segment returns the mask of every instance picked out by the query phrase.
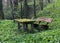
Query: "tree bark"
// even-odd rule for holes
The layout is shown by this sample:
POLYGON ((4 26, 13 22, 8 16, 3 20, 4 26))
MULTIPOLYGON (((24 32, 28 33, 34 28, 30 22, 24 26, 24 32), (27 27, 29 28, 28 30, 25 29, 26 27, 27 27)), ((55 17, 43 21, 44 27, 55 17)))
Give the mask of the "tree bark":
POLYGON ((21 6, 21 15, 20 15, 22 19, 22 2, 20 2, 21 6))
POLYGON ((35 0, 34 1, 34 18, 36 18, 36 4, 35 0))
POLYGON ((40 7, 42 11, 43 9, 43 0, 40 0, 40 7))
POLYGON ((12 10, 11 14, 12 12, 12 19, 15 19, 14 14, 15 14, 14 11, 17 11, 18 4, 18 0, 10 0, 10 3, 12 10))
POLYGON ((14 7, 16 7, 17 9, 18 5, 18 0, 14 0, 14 7))
POLYGON ((10 4, 12 11, 11 12, 12 16, 11 18, 13 21, 14 17, 14 13, 13 15, 14 8, 14 5, 13 0, 10 0, 10 4))
POLYGON ((48 0, 48 3, 50 3, 50 0, 48 0))
POLYGON ((3 9, 2 0, 0 0, 0 19, 4 19, 4 14, 3 9))
POLYGON ((28 18, 27 16, 28 10, 27 12, 28 9, 27 0, 24 0, 24 13, 25 17, 23 18, 28 18))

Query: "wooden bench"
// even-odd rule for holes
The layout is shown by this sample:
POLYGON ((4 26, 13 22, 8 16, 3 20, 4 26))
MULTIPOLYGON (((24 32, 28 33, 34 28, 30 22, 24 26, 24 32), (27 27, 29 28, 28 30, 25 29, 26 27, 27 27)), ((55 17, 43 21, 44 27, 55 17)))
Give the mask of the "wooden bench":
MULTIPOLYGON (((52 22, 52 18, 37 18, 36 21, 40 23, 43 21, 48 22, 46 24, 42 25, 39 26, 43 29, 48 29, 49 28, 48 24, 52 22)), ((40 24, 35 24, 38 25, 40 24)))

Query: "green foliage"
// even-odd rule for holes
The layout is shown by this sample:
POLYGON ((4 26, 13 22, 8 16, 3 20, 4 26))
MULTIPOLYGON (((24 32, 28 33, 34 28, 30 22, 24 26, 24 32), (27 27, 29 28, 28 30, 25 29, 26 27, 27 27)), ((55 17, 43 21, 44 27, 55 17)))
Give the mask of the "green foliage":
POLYGON ((33 34, 29 33, 26 34, 25 32, 20 32, 17 28, 17 24, 10 20, 0 20, 0 42, 5 43, 58 43, 56 42, 60 43, 60 29, 59 24, 60 26, 59 22, 60 24, 59 20, 55 19, 54 18, 54 22, 53 22, 50 24, 49 24, 51 28, 51 30, 48 30, 36 33, 33 34))

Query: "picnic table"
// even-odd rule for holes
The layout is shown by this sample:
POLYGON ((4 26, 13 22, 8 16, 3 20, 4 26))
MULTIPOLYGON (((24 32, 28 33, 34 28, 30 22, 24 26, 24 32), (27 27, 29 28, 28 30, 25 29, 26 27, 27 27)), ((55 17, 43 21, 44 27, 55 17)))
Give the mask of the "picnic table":
POLYGON ((32 25, 31 26, 31 31, 33 31, 33 24, 35 21, 36 20, 28 19, 15 19, 16 22, 18 22, 18 29, 20 29, 20 24, 23 24, 23 28, 25 32, 26 31, 28 30, 28 24, 32 25))
POLYGON ((36 21, 40 23, 39 24, 43 21, 47 23, 39 26, 41 27, 39 28, 43 28, 40 30, 45 29, 46 31, 49 27, 49 25, 48 24, 52 22, 52 18, 47 18, 43 17, 41 18, 37 18, 36 21))

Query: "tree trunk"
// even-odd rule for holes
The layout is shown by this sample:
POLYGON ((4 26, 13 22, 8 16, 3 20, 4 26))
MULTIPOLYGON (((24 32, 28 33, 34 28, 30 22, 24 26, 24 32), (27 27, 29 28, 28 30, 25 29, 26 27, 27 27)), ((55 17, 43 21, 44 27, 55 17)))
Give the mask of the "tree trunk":
POLYGON ((7 0, 7 7, 11 6, 10 5, 10 0, 7 0))
POLYGON ((3 10, 2 0, 0 0, 0 19, 4 19, 4 15, 3 10))
POLYGON ((12 10, 11 13, 12 14, 11 18, 13 21, 14 17, 14 13, 13 15, 14 7, 13 0, 10 0, 10 5, 12 10))
POLYGON ((28 9, 27 0, 24 0, 24 14, 25 18, 29 18, 27 16, 28 10, 27 12, 28 9))
POLYGON ((48 0, 48 3, 50 3, 50 0, 48 0))
POLYGON ((14 14, 15 14, 14 11, 17 11, 18 4, 18 0, 10 0, 10 3, 12 10, 11 14, 12 12, 12 19, 15 19, 14 14))
POLYGON ((36 4, 35 0, 34 1, 34 18, 36 18, 36 4))
POLYGON ((40 0, 40 7, 42 11, 43 9, 43 0, 40 0))
POLYGON ((23 0, 18 0, 20 3, 20 8, 21 6, 20 11, 20 18, 22 18, 22 16, 23 12, 22 14, 23 9, 22 6, 23 8, 22 3, 23 0))
POLYGON ((20 2, 21 8, 21 14, 20 15, 22 19, 22 2, 20 2))
POLYGON ((17 8, 18 6, 18 0, 14 0, 14 7, 17 8))

